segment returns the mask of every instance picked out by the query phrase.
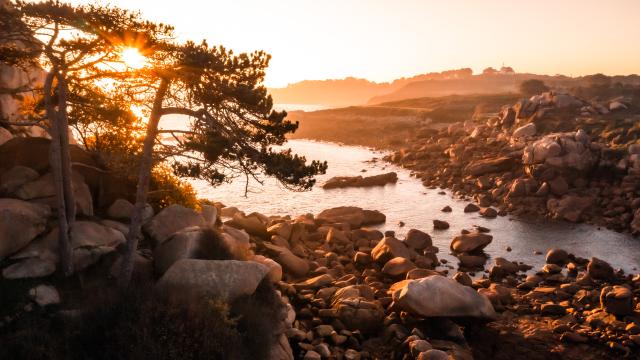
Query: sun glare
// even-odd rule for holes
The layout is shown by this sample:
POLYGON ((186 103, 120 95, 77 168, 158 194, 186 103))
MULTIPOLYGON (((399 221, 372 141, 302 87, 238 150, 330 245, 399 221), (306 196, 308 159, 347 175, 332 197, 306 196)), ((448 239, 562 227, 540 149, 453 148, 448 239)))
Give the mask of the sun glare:
POLYGON ((131 47, 126 47, 121 52, 121 56, 122 60, 127 67, 135 69, 140 69, 146 65, 146 58, 140 52, 137 48, 131 47))

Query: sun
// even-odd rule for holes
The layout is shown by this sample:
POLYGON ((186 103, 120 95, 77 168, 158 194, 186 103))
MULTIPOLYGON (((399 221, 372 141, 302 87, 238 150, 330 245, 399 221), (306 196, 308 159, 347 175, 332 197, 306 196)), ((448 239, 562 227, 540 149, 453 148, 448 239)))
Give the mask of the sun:
POLYGON ((128 67, 134 69, 139 69, 143 68, 146 64, 147 59, 141 53, 138 48, 132 47, 127 47, 122 49, 120 56, 124 64, 128 67))

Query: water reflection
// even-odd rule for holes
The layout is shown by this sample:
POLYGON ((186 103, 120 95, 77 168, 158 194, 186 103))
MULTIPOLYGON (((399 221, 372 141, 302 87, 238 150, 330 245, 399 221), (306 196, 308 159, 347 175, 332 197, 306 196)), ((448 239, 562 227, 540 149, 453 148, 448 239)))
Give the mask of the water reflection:
POLYGON ((410 228, 416 228, 430 233, 441 252, 439 256, 455 262, 454 258, 447 253, 451 239, 463 229, 478 225, 490 228, 495 240, 484 250, 492 257, 501 256, 511 260, 523 261, 539 268, 544 262, 544 255, 533 255, 537 251, 545 253, 548 248, 560 247, 583 257, 596 256, 630 272, 640 267, 640 242, 627 234, 621 234, 587 225, 580 225, 544 220, 536 222, 529 219, 514 219, 510 217, 499 217, 495 219, 485 219, 476 214, 462 213, 466 202, 455 199, 449 194, 440 195, 438 190, 426 189, 417 179, 410 177, 408 171, 380 161, 370 161, 375 157, 380 158, 383 154, 365 148, 302 140, 292 140, 287 145, 297 153, 306 156, 308 160, 328 160, 329 166, 327 174, 318 178, 319 185, 332 176, 377 174, 387 171, 396 171, 400 177, 397 184, 383 187, 324 190, 317 186, 310 192, 298 193, 287 191, 273 179, 264 179, 264 186, 251 183, 249 195, 244 196, 245 181, 240 180, 214 188, 201 181, 193 182, 199 196, 222 202, 229 206, 236 206, 246 212, 256 211, 268 215, 294 215, 319 212, 330 207, 349 205, 378 210, 387 215, 387 222, 381 229, 394 230, 401 236, 410 228), (432 229, 432 219, 447 220, 451 226, 448 230, 438 231, 432 229), (439 210, 448 204, 453 212, 445 213, 439 210), (405 223, 404 228, 397 225, 401 221, 405 223), (506 247, 511 247, 512 251, 508 252, 506 247))

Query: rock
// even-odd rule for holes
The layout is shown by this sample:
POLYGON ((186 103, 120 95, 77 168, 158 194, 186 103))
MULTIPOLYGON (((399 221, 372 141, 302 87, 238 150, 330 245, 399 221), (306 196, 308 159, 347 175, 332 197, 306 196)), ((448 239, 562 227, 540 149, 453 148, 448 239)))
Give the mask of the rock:
POLYGON ((501 257, 496 257, 495 259, 495 263, 496 265, 501 267, 506 273, 507 274, 513 274, 517 273, 520 269, 517 263, 507 260, 501 257))
POLYGON ((459 253, 473 253, 478 252, 482 250, 488 245, 492 242, 493 236, 487 234, 481 233, 470 233, 468 234, 462 234, 454 238, 452 242, 450 247, 452 251, 459 253))
POLYGON ((599 280, 610 280, 614 278, 614 272, 612 267, 606 262, 595 257, 592 257, 590 261, 587 266, 587 272, 588 276, 592 279, 599 280))
POLYGON ((390 276, 397 276, 404 275, 408 272, 417 266, 409 260, 405 258, 400 257, 396 257, 386 262, 382 270, 383 273, 390 276))
POLYGON ((390 183, 396 183, 398 180, 397 174, 393 172, 366 177, 359 176, 349 177, 334 177, 330 179, 324 184, 322 185, 323 189, 330 189, 352 187, 361 187, 384 186, 390 183))
MULTIPOLYGON (((97 223, 89 221, 75 221, 70 234, 71 246, 73 250, 72 257, 74 272, 78 272, 98 262, 102 256, 114 252, 116 248, 126 241, 124 234, 116 229, 97 223)), ((41 259, 58 259, 58 245, 59 231, 56 226, 42 241, 34 242, 14 257, 37 257, 41 259)))
POLYGON ((204 231, 198 227, 192 227, 183 229, 175 233, 166 241, 157 246, 154 250, 154 266, 156 274, 161 275, 165 272, 177 261, 181 259, 217 259, 227 254, 213 254, 218 245, 211 242, 224 240, 220 239, 215 239, 205 236, 204 231))
POLYGON ((347 349, 344 354, 344 359, 347 360, 361 360, 362 357, 360 353, 357 351, 353 349, 347 349))
POLYGON ((249 261, 182 259, 173 264, 157 282, 156 288, 159 293, 168 297, 187 298, 215 298, 230 302, 243 295, 252 295, 259 284, 269 272, 268 268, 264 265, 249 261))
POLYGON ((293 352, 290 345, 286 335, 283 333, 278 337, 274 345, 272 345, 268 359, 269 360, 294 360, 293 352))
POLYGON ((466 167, 465 171, 469 174, 473 176, 478 176, 490 173, 502 172, 507 171, 513 168, 517 163, 516 159, 509 157, 499 157, 501 158, 479 160, 472 163, 466 167))
MULTIPOLYGON (((135 283, 148 283, 155 281, 153 260, 146 249, 139 249, 134 254, 133 264, 132 281, 135 283)), ((120 274, 122 266, 123 254, 119 253, 111 265, 109 272, 113 278, 117 278, 120 274)))
MULTIPOLYGON (((55 195, 55 185, 52 173, 48 173, 35 180, 26 183, 21 186, 15 191, 15 195, 21 199, 45 204, 54 208, 56 204, 55 195)), ((85 182, 84 177, 79 173, 74 171, 72 174, 72 186, 76 203, 77 213, 93 217, 93 200, 92 195, 88 186, 85 182)))
POLYGON ((440 210, 443 212, 451 212, 452 210, 452 208, 451 207, 447 205, 447 206, 444 207, 440 210))
POLYGON ((233 254, 235 254, 241 257, 249 250, 251 246, 250 241, 250 236, 246 231, 234 228, 234 227, 223 225, 221 228, 221 235, 227 245, 233 254))
POLYGON ((218 209, 216 206, 204 204, 199 205, 201 209, 200 213, 203 218, 205 222, 205 226, 210 227, 214 227, 217 225, 218 221, 218 209))
MULTIPOLYGON (((9 169, 16 166, 26 166, 40 173, 48 172, 50 167, 49 152, 50 139, 39 137, 15 137, 0 147, 0 169, 9 169)), ((87 167, 77 167, 77 171, 87 178, 90 172, 95 170, 85 171, 83 170, 90 169, 100 168, 98 163, 93 159, 92 155, 79 146, 71 145, 70 150, 72 163, 87 165, 87 167)), ((92 187, 98 188, 97 182, 92 187)))
POLYGON ((327 274, 322 275, 308 279, 300 283, 293 284, 296 289, 315 289, 319 288, 324 287, 332 283, 335 279, 331 276, 327 274))
POLYGON ((334 309, 340 321, 349 329, 353 331, 357 330, 363 333, 374 333, 382 327, 385 314, 384 310, 380 304, 376 301, 354 296, 354 297, 341 298, 333 302, 332 309, 334 309))
POLYGON ((310 350, 306 352, 304 357, 303 360, 321 360, 321 358, 322 358, 320 354, 312 350, 310 350))
POLYGON ((543 316, 561 316, 566 314, 566 308, 558 304, 548 303, 544 304, 542 304, 540 309, 543 316))
POLYGON ((46 285, 40 285, 29 290, 29 295, 33 301, 35 301, 39 306, 44 307, 50 305, 56 305, 61 302, 60 295, 58 291, 54 286, 46 285))
POLYGON ((0 127, 0 146, 7 142, 13 138, 13 135, 6 129, 2 127, 0 127))
POLYGON ((264 238, 268 237, 266 222, 266 218, 264 215, 257 213, 253 213, 246 215, 240 212, 236 212, 233 216, 232 220, 225 223, 225 224, 241 229, 245 230, 248 234, 264 238))
POLYGON ((156 245, 158 245, 169 239, 174 233, 186 228, 196 226, 203 226, 205 222, 201 215, 192 209, 187 208, 176 204, 174 204, 167 207, 161 211, 148 222, 144 225, 144 229, 153 239, 156 245))
POLYGON ((386 216, 382 213, 376 210, 363 210, 363 213, 364 217, 362 225, 364 226, 369 225, 376 225, 381 224, 386 222, 386 216))
POLYGON ((267 229, 267 233, 270 235, 276 235, 281 237, 287 241, 288 242, 291 237, 293 226, 290 222, 281 222, 271 226, 267 229))
POLYGON ((619 101, 612 101, 609 105, 609 110, 612 111, 624 110, 627 109, 627 106, 623 103, 619 101))
POLYGON ((417 316, 426 317, 460 317, 490 320, 497 318, 490 300, 479 294, 470 287, 462 285, 455 281, 442 276, 430 276, 417 280, 408 280, 401 288, 394 291, 392 295, 396 307, 417 316))
POLYGON ((535 194, 535 196, 541 197, 545 197, 551 192, 549 183, 545 182, 538 188, 538 189, 535 194))
POLYGON ((506 305, 513 303, 513 296, 510 289, 499 284, 493 283, 487 288, 482 288, 478 289, 478 293, 488 298, 496 310, 497 309, 502 309, 506 305))
POLYGON ((335 330, 330 325, 326 325, 322 324, 324 325, 318 325, 315 329, 316 333, 321 337, 328 337, 335 330))
POLYGON ((237 213, 241 211, 236 207, 223 207, 221 210, 220 214, 222 217, 226 217, 230 218, 234 216, 237 213))
POLYGON ((325 239, 325 243, 330 246, 330 248, 334 250, 338 249, 351 248, 352 244, 350 239, 346 233, 335 228, 331 227, 327 233, 325 239))
POLYGON ((508 196, 510 198, 526 196, 527 194, 527 185, 525 180, 523 179, 518 179, 514 180, 509 189, 508 196))
MULTIPOLYGON (((116 200, 115 200, 113 204, 108 208, 107 212, 107 216, 113 219, 120 220, 127 219, 125 220, 130 220, 135 208, 133 204, 127 200, 121 198, 116 200)), ((153 209, 150 204, 146 204, 143 211, 142 222, 145 223, 153 217, 153 209)))
POLYGON ((419 230, 414 229, 410 229, 408 232, 404 241, 407 246, 413 249, 418 250, 422 250, 433 245, 430 235, 426 233, 419 230))
POLYGON ((547 135, 529 145, 524 149, 522 160, 525 165, 538 164, 544 164, 563 173, 586 173, 592 170, 598 159, 598 154, 593 150, 588 142, 588 137, 586 138, 580 133, 567 132, 569 133, 556 133, 547 135))
POLYGON ((282 280, 283 272, 282 266, 275 261, 269 258, 260 255, 256 255, 250 260, 259 263, 266 266, 270 270, 265 277, 272 283, 276 284, 282 280))
POLYGON ((466 213, 476 212, 480 210, 480 207, 472 203, 470 203, 466 205, 463 211, 466 213))
POLYGON ((364 266, 368 265, 373 261, 371 255, 367 253, 358 251, 354 256, 353 262, 359 265, 364 266))
POLYGON ((581 220, 583 213, 593 205, 593 198, 589 197, 581 197, 574 195, 564 195, 561 199, 551 198, 547 201, 547 209, 553 217, 563 219, 572 222, 577 222, 581 220))
POLYGON ((550 190, 554 195, 561 196, 567 193, 569 189, 569 185, 568 184, 562 176, 559 176, 548 182, 550 190))
POLYGON ((295 277, 301 277, 306 275, 309 270, 309 264, 303 259, 295 255, 287 248, 265 243, 264 245, 268 254, 278 263, 282 266, 285 272, 295 277))
POLYGON ((546 257, 546 263, 553 264, 563 265, 569 261, 569 257, 568 253, 564 250, 560 249, 551 249, 547 252, 546 257))
POLYGON ((409 349, 411 354, 415 357, 416 357, 421 353, 425 352, 432 349, 432 346, 428 341, 420 339, 418 340, 414 340, 409 343, 409 349))
POLYGON ((418 279, 423 278, 428 276, 437 275, 441 276, 443 274, 441 274, 434 270, 420 268, 416 268, 416 269, 411 270, 407 273, 406 278, 408 280, 418 279))
POLYGON ((129 225, 124 223, 112 220, 105 219, 100 221, 100 224, 109 227, 122 233, 125 237, 128 235, 129 229, 129 225))
POLYGON ((582 105, 582 101, 571 95, 567 94, 554 94, 552 100, 556 107, 560 108, 571 107, 577 107, 582 105))
POLYGON ((453 276, 453 280, 454 280, 463 285, 468 286, 472 286, 472 280, 470 276, 467 273, 463 272, 458 272, 453 276))
POLYGON ((415 258, 415 252, 411 251, 405 244, 405 243, 393 237, 384 237, 371 251, 371 255, 373 260, 381 264, 385 263, 393 258, 399 257, 409 259, 415 258))
POLYGON ((352 229, 358 228, 364 225, 373 225, 383 223, 386 219, 384 215, 376 211, 364 210, 358 207, 348 207, 338 207, 325 210, 320 213, 316 216, 316 220, 321 223, 348 223, 352 229))
POLYGON ((607 286, 602 288, 600 296, 600 304, 603 309, 609 313, 620 316, 630 315, 634 312, 633 293, 628 287, 616 285, 614 286, 607 286))
POLYGON ((0 194, 12 194, 25 184, 33 181, 37 179, 39 175, 36 171, 30 168, 23 166, 16 166, 5 172, 0 175, 0 194))
POLYGON ((486 208, 482 208, 479 213, 482 217, 489 218, 493 218, 497 217, 498 213, 497 210, 494 209, 490 207, 484 207, 486 208))
POLYGON ((17 279, 36 278, 48 276, 54 273, 56 269, 56 262, 50 259, 42 259, 33 257, 35 258, 29 258, 23 261, 15 263, 3 269, 2 274, 5 279, 17 279))
POLYGON ((43 232, 46 228, 47 221, 50 215, 50 210, 48 206, 44 205, 34 204, 20 200, 14 199, 0 199, 0 260, 26 246, 37 236, 43 232))
POLYGON ((448 222, 440 220, 434 219, 433 221, 433 225, 434 229, 439 230, 445 230, 449 228, 450 226, 448 222))
POLYGON ((449 359, 449 355, 445 352, 441 350, 435 349, 431 349, 426 351, 419 354, 416 359, 419 360, 447 360, 449 359))
MULTIPOLYGON (((71 231, 71 244, 73 249, 96 247, 108 247, 114 249, 125 242, 125 238, 122 233, 112 228, 90 221, 75 221, 71 231)), ((54 244, 55 242, 57 245, 58 228, 52 230, 52 231, 48 236, 55 236, 54 244)))
POLYGON ((484 256, 469 255, 463 254, 459 254, 461 255, 457 255, 457 257, 460 262, 461 267, 468 268, 482 268, 486 262, 488 257, 484 256))
POLYGON ((537 130, 536 127, 537 126, 533 123, 529 123, 520 127, 515 130, 514 129, 513 136, 515 138, 526 137, 530 137, 535 135, 537 130))

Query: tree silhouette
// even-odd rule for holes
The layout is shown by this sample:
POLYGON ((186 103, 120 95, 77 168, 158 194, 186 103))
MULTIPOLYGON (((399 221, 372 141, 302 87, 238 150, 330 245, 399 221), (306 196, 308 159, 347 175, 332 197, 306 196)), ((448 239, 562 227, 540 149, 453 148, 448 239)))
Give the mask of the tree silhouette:
POLYGON ((0 24, 4 31, 2 37, 5 43, 0 52, 7 62, 19 66, 30 66, 37 64, 48 71, 44 83, 40 88, 18 90, 39 93, 42 100, 33 109, 27 122, 2 122, 14 126, 38 126, 46 129, 51 137, 50 154, 50 165, 56 191, 56 202, 59 232, 60 260, 63 274, 70 275, 73 271, 70 232, 76 217, 75 202, 71 180, 72 174, 69 146, 69 112, 84 112, 99 115, 96 104, 80 101, 78 94, 94 86, 96 82, 106 79, 127 78, 127 71, 122 66, 118 67, 122 62, 119 56, 120 50, 131 39, 139 39, 138 34, 144 34, 144 42, 152 43, 161 37, 170 35, 172 29, 162 24, 158 25, 142 20, 139 15, 119 8, 89 5, 85 6, 74 6, 50 0, 38 3, 16 2, 14 8, 9 7, 0 9, 0 24))
POLYGON ((205 179, 215 185, 239 175, 256 179, 260 172, 274 177, 292 190, 307 190, 315 184, 314 176, 326 171, 326 163, 314 161, 307 165, 305 158, 293 154, 289 151, 274 151, 271 146, 284 144, 286 134, 294 132, 299 124, 286 120, 286 112, 274 111, 272 99, 262 84, 270 56, 261 51, 236 55, 222 47, 210 47, 205 41, 199 44, 188 42, 181 45, 168 43, 147 53, 152 67, 133 83, 128 84, 136 89, 135 98, 153 100, 148 110, 149 118, 140 164, 135 207, 128 234, 126 251, 119 280, 121 286, 128 286, 133 268, 133 258, 141 231, 142 212, 146 203, 150 173, 153 166, 155 153, 162 159, 173 159, 175 172, 183 176, 205 179), (158 126, 162 116, 181 115, 189 118, 175 128, 159 130, 158 126), (160 134, 170 134, 171 141, 158 140, 160 134), (139 92, 145 85, 149 87, 146 92, 139 92))

